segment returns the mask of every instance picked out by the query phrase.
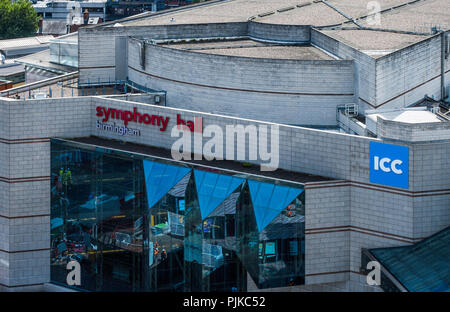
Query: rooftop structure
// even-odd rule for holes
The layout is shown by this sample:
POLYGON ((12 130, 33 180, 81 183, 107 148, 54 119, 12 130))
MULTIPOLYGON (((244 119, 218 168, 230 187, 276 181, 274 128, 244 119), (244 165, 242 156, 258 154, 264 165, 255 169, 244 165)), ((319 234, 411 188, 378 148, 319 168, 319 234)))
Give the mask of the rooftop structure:
POLYGON ((34 36, 30 37, 13 39, 0 40, 0 52, 4 54, 8 58, 14 58, 46 49, 47 49, 50 42, 50 40, 54 38, 53 36, 34 36))
POLYGON ((12 81, 14 84, 21 83, 25 81, 25 66, 21 64, 8 63, 6 64, 0 65, 0 79, 12 81))
POLYGON ((12 81, 15 84, 25 82, 25 67, 23 64, 15 63, 15 59, 28 55, 48 50, 50 42, 54 37, 52 36, 35 36, 33 37, 20 38, 14 39, 0 40, 0 56, 1 60, 0 65, 0 79, 4 79, 12 81))

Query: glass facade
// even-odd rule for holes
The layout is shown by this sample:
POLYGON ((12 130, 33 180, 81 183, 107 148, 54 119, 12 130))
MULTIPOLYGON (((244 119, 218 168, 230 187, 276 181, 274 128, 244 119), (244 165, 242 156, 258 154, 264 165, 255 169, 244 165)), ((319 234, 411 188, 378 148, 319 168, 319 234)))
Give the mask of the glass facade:
POLYGON ((72 41, 60 39, 55 39, 51 41, 49 46, 50 52, 50 62, 73 67, 78 67, 78 45, 77 41, 72 41))
POLYGON ((68 287, 66 263, 75 259, 81 265, 81 285, 72 287, 83 290, 94 291, 246 291, 249 287, 268 288, 304 284, 304 260, 305 250, 304 231, 305 219, 303 186, 298 184, 148 156, 53 139, 51 145, 51 281, 68 287))

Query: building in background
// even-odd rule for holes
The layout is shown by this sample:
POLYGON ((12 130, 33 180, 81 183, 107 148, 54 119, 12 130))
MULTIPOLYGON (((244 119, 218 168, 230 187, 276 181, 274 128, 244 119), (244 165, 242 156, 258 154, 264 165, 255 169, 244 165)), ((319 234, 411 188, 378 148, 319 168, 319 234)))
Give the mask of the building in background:
POLYGON ((26 81, 25 76, 25 65, 16 62, 17 59, 24 56, 47 50, 49 49, 50 40, 54 38, 53 36, 33 36, 35 37, 30 37, 14 39, 0 40, 0 79, 10 81, 16 86, 26 81))
MULTIPOLYGON (((43 17, 44 21, 51 21, 54 23, 57 21, 62 22, 62 20, 66 20, 69 15, 78 12, 76 11, 83 12, 87 10, 92 18, 97 17, 104 21, 109 21, 138 14, 145 12, 155 12, 169 8, 177 7, 194 3, 194 0, 177 0, 173 1, 161 0, 134 0, 130 1, 114 0, 90 0, 74 1, 60 0, 56 1, 48 0, 38 1, 33 5, 39 15, 43 17)), ((204 1, 196 1, 200 2, 204 1)))
POLYGON ((25 69, 25 81, 27 84, 54 77, 70 73, 76 72, 78 65, 78 54, 77 33, 74 33, 58 37, 51 40, 47 49, 41 52, 35 53, 16 59, 14 63, 23 65, 25 69))
POLYGON ((106 8, 107 0, 88 0, 86 1, 39 1, 34 5, 33 5, 39 16, 41 16, 45 20, 66 20, 67 22, 68 17, 77 16, 81 16, 86 9, 88 11, 90 17, 96 17, 101 18, 104 22, 106 15, 106 8))
POLYGON ((0 80, 0 91, 2 91, 13 87, 13 85, 12 81, 4 80, 0 80))

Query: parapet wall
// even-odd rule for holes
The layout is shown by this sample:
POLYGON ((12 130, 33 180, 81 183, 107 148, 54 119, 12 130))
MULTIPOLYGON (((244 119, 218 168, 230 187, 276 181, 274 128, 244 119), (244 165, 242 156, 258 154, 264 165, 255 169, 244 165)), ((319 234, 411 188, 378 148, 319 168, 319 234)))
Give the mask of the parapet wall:
POLYGON ((121 62, 126 62, 126 55, 117 50, 117 58, 116 55, 116 49, 121 50, 126 50, 126 47, 116 45, 117 38, 126 38, 130 36, 137 37, 143 37, 153 39, 167 39, 224 37, 247 36, 247 22, 239 22, 237 23, 197 24, 188 25, 138 26, 115 26, 92 28, 80 28, 78 35, 79 49, 79 69, 80 85, 87 84, 87 83, 112 81, 116 80, 116 67, 119 67, 121 62))
MULTIPOLYGON (((405 107, 422 99, 426 95, 437 100, 441 100, 441 35, 439 34, 428 39, 376 59, 376 100, 374 108, 398 108, 405 107)), ((447 87, 449 85, 450 73, 450 59, 446 59, 444 66, 447 87)))
MULTIPOLYGON (((325 85, 330 85, 332 90, 334 86, 344 79, 353 83, 352 89, 353 99, 332 99, 324 103, 320 99, 302 100, 298 101, 302 111, 308 112, 308 108, 312 107, 315 115, 323 114, 316 106, 324 106, 324 112, 330 111, 330 103, 358 103, 360 112, 381 107, 386 108, 404 107, 421 99, 426 95, 440 100, 440 55, 441 51, 440 34, 378 58, 374 58, 308 25, 281 25, 264 23, 251 20, 247 22, 203 24, 135 26, 82 28, 79 32, 79 60, 80 84, 125 79, 127 63, 138 61, 133 59, 136 55, 125 55, 127 37, 155 39, 250 37, 256 40, 292 43, 310 43, 341 59, 354 62, 353 77, 349 80, 348 76, 318 71, 325 80, 317 84, 315 76, 311 81, 311 93, 316 93, 315 89, 325 85), (312 103, 307 109, 302 103, 312 103)), ((218 62, 210 73, 234 70, 240 71, 230 63, 226 64, 218 62)), ((446 59, 445 70, 447 89, 450 76, 450 59, 446 59)), ((277 101, 274 97, 269 95, 254 98, 258 101, 277 101)), ((212 110, 217 113, 232 113, 231 109, 212 110)), ((317 125, 327 125, 336 124, 335 120, 330 124, 330 119, 323 123, 318 122, 317 125)), ((279 82, 274 84, 277 89, 277 84, 284 83, 286 78, 280 76, 279 82)), ((348 93, 348 88, 342 88, 338 93, 348 93)), ((259 63, 269 66, 267 62, 259 58, 259 63)), ((191 72, 196 73, 195 62, 191 67, 191 72)), ((197 93, 186 88, 183 93, 197 93)), ((234 58, 237 65, 242 63, 238 58, 234 58)), ((279 60, 288 65, 290 60, 279 60)), ((296 80, 310 77, 301 75, 296 80)), ((220 97, 227 97, 226 93, 221 93, 220 97)), ((309 124, 315 124, 314 116, 309 124)), ((159 83, 163 86, 169 87, 168 84, 159 83)), ((328 119, 332 114, 325 113, 328 119)), ((212 75, 203 75, 209 79, 212 75)), ((187 52, 182 52, 188 58, 187 52)), ((204 60, 212 61, 212 58, 204 60)), ((178 86, 180 90, 184 87, 178 86)))
POLYGON ((264 23, 252 21, 250 20, 248 23, 248 36, 254 40, 275 41, 291 43, 309 43, 311 38, 310 34, 311 32, 311 26, 307 25, 283 25, 264 23))
POLYGON ((413 142, 428 142, 433 141, 450 140, 450 122, 419 123, 415 124, 401 122, 388 120, 378 117, 377 120, 377 133, 378 137, 383 139, 413 142))
POLYGON ((375 80, 376 76, 375 59, 364 53, 352 47, 329 36, 316 29, 311 29, 311 43, 344 60, 353 60, 355 64, 355 75, 354 79, 355 99, 354 103, 359 103, 359 108, 361 112, 363 112, 368 109, 373 109, 372 107, 376 100, 376 84, 375 80))
POLYGON ((353 60, 319 60, 315 61, 271 59, 227 56, 179 50, 147 43, 145 47, 145 68, 140 65, 141 41, 130 38, 128 44, 128 76, 130 80, 156 90, 167 90, 167 106, 230 115, 237 115, 248 118, 297 125, 336 125, 336 106, 354 102, 354 78, 353 60))

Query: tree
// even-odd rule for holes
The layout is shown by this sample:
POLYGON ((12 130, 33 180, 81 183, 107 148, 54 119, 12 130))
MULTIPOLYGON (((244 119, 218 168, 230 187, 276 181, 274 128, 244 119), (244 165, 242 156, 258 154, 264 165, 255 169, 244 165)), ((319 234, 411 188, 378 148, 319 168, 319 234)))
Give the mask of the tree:
POLYGON ((38 24, 39 18, 30 1, 26 0, 18 0, 12 3, 12 0, 0 0, 0 39, 5 39, 22 37, 31 36, 35 34, 38 28, 38 24))

